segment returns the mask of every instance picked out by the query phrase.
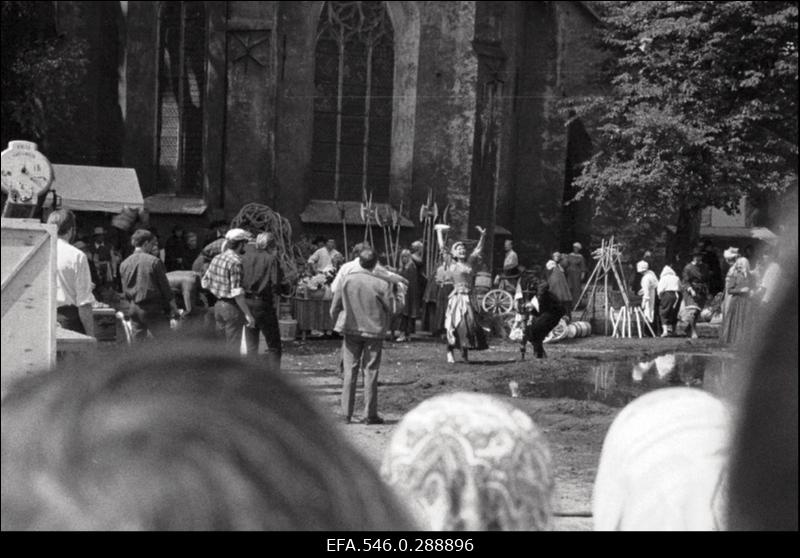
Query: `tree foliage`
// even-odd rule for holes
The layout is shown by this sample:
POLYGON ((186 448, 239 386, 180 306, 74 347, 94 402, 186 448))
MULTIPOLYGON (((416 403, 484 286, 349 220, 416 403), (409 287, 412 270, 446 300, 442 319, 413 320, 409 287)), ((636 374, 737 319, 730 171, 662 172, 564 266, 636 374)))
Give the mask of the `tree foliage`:
POLYGON ((630 221, 646 227, 673 224, 680 213, 696 213, 708 205, 733 211, 742 195, 770 192, 779 193, 797 184, 797 95, 798 91, 797 4, 790 2, 604 2, 602 8, 604 23, 601 33, 602 47, 609 55, 599 74, 599 82, 606 84, 602 94, 570 101, 570 105, 588 123, 597 149, 576 180, 577 198, 589 195, 600 209, 612 205, 630 221))
POLYGON ((87 46, 84 42, 57 35, 52 2, 42 2, 2 1, 2 39, 0 85, 2 92, 1 112, 3 145, 11 139, 25 139, 45 144, 55 130, 68 129, 76 116, 76 108, 80 105, 76 96, 85 77, 88 63, 86 54, 87 46))

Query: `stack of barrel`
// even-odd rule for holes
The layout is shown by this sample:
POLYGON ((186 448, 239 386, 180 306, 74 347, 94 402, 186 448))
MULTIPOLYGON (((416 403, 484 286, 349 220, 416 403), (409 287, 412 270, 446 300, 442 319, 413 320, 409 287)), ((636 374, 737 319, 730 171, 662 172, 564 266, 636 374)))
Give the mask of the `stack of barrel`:
POLYGON ((567 327, 566 336, 567 338, 586 337, 591 335, 592 328, 590 323, 586 321, 577 321, 570 323, 567 327))

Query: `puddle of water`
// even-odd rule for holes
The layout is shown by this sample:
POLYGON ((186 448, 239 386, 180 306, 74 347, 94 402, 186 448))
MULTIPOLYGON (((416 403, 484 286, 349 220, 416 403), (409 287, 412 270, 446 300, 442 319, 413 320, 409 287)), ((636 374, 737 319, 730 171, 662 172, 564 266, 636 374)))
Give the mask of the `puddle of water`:
POLYGON ((599 363, 589 368, 583 377, 532 382, 520 387, 520 396, 532 398, 567 398, 581 400, 597 401, 613 407, 622 407, 640 395, 652 390, 672 386, 687 386, 702 389, 724 399, 732 399, 736 393, 735 360, 730 357, 714 355, 666 354, 649 361, 625 360, 599 363))

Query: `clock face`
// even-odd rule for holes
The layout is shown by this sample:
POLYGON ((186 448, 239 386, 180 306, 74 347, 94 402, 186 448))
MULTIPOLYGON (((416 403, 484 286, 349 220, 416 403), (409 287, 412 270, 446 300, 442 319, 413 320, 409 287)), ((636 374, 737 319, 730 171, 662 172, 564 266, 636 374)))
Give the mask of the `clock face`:
POLYGON ((3 191, 7 193, 11 202, 25 204, 35 204, 39 196, 50 187, 53 178, 51 166, 47 158, 36 149, 36 145, 30 142, 18 142, 9 143, 9 148, 3 151, 0 167, 3 191))

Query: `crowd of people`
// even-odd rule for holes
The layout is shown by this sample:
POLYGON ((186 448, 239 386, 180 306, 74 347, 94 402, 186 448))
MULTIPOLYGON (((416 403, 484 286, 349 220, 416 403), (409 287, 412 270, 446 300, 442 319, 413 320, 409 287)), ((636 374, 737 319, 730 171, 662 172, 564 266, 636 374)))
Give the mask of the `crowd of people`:
MULTIPOLYGON (((2 530, 337 530, 532 531, 552 528, 555 514, 555 463, 545 433, 510 400, 487 394, 452 393, 425 400, 407 413, 394 430, 378 471, 348 442, 304 392, 276 370, 219 350, 212 344, 155 343, 120 354, 24 378, 15 384, 2 405, 2 530)), ((664 388, 636 399, 615 418, 603 444, 591 502, 595 530, 797 530, 797 259, 789 266, 788 287, 774 291, 744 360, 748 387, 741 401, 721 401, 704 391, 682 387, 664 388)), ((386 281, 369 272, 377 266, 375 252, 364 248, 342 283, 344 306, 364 288, 364 301, 387 293, 386 281)), ((348 324, 344 332, 364 336, 360 323, 348 324)), ((364 340, 352 351, 376 355, 364 340)))
MULTIPOLYGON (((93 269, 107 269, 101 275, 115 280, 125 302, 125 314, 132 342, 167 336, 176 325, 223 339, 229 350, 249 355, 259 354, 259 336, 265 337, 268 361, 279 368, 282 352, 277 300, 292 288, 277 255, 277 244, 272 233, 253 234, 220 221, 213 224, 211 240, 198 252, 195 235, 176 225, 162 250, 157 235, 145 228, 134 231, 130 239, 131 253, 122 259, 106 243, 101 229, 95 229, 94 248, 87 253, 72 245, 76 229, 75 215, 68 210, 57 210, 48 217, 59 229, 57 286, 58 322, 62 327, 93 335, 93 269)), ((339 367, 343 379, 342 412, 345 422, 352 421, 356 379, 363 370, 367 396, 363 421, 371 425, 383 422, 377 411, 377 386, 383 343, 399 329, 398 342, 409 341, 418 323, 443 340, 446 362, 455 364, 457 350, 465 363, 471 350, 487 350, 491 324, 477 305, 475 276, 484 266, 485 229, 476 226, 480 238, 469 253, 463 240, 440 246, 440 262, 433 277, 426 277, 425 246, 419 240, 400 252, 397 267, 365 241, 346 251, 353 257, 347 263, 332 238, 318 237, 306 264, 306 277, 319 277, 330 301, 332 331, 343 339, 339 367)), ((708 242, 696 249, 679 276, 670 265, 664 265, 659 276, 651 269, 652 255, 649 251, 636 264, 630 292, 654 335, 664 337, 678 334, 679 315, 687 336, 698 338, 697 321, 715 300, 721 319, 719 338, 726 344, 737 344, 751 327, 752 305, 769 303, 782 275, 774 254, 766 252, 756 268, 733 247, 724 252, 725 270, 708 242)), ((544 339, 562 319, 570 319, 573 308, 579 308, 588 266, 580 243, 574 243, 571 254, 553 253, 541 273, 526 276, 510 239, 505 241, 502 271, 495 280, 515 288, 515 304, 521 323, 520 358, 524 360, 529 342, 536 358, 545 358, 544 339)))
POLYGON ((648 251, 636 264, 636 272, 631 281, 631 289, 653 332, 663 337, 679 335, 679 325, 684 327, 683 336, 698 339, 697 322, 703 320, 719 323, 719 340, 726 345, 734 345, 740 342, 750 329, 755 309, 769 303, 784 277, 779 261, 779 250, 775 247, 765 247, 756 262, 752 249, 747 250, 749 256, 741 255, 737 247, 730 247, 724 251, 721 262, 710 240, 692 250, 691 259, 682 269, 680 277, 671 265, 664 265, 658 276, 652 268, 652 254, 648 251))
MULTIPOLYGON (((219 226, 218 235, 199 252, 188 270, 191 252, 165 257, 153 232, 142 228, 131 235, 131 252, 105 273, 120 283, 136 342, 116 356, 71 364, 17 383, 2 404, 2 529, 100 529, 543 530, 553 526, 555 465, 545 436, 529 416, 498 396, 452 393, 427 400, 408 412, 395 429, 379 472, 361 457, 299 388, 280 374, 281 346, 274 298, 287 285, 273 236, 219 226), (170 320, 181 317, 179 303, 200 332, 212 325, 219 343, 170 334, 170 320), (260 331, 268 344, 267 362, 237 356, 243 341, 248 355, 256 353, 260 331), (192 318, 201 293, 212 308, 203 319, 192 318)), ((667 264, 657 278, 648 253, 638 262, 632 285, 647 318, 666 335, 675 335, 679 308, 689 336, 697 335, 696 321, 710 301, 722 293, 720 338, 726 343, 748 342, 748 388, 740 411, 699 390, 669 387, 636 399, 616 417, 603 445, 593 496, 594 528, 601 530, 710 530, 797 527, 796 247, 786 268, 768 251, 756 265, 730 247, 724 254, 726 268, 710 258, 708 244, 697 249, 679 275, 667 264), (774 456, 766 478, 753 454, 774 456)), ((480 238, 471 252, 461 240, 442 248, 442 262, 431 281, 422 274, 423 246, 417 241, 399 255, 400 269, 391 268, 367 242, 354 246, 347 262, 327 238, 307 262, 315 273, 333 266, 331 316, 342 339, 342 419, 352 422, 357 378, 364 371, 364 424, 383 424, 377 405, 378 375, 386 333, 399 315, 402 336, 411 336, 415 320, 433 320, 431 330, 442 333, 446 361, 487 348, 486 330, 474 304, 474 277, 482 262, 486 231, 478 226, 480 238)), ((544 335, 578 302, 588 268, 578 243, 567 258, 556 252, 518 307, 529 315, 526 339, 542 357, 544 335)), ((74 245, 77 227, 73 212, 58 209, 47 220, 58 228, 57 261, 58 322, 64 327, 92 334, 92 263, 98 254, 74 245)), ((506 245, 502 279, 522 277, 519 260, 510 241, 506 245)), ((164 249, 186 236, 178 227, 164 249)), ((94 246, 105 255, 99 232, 94 246)))

